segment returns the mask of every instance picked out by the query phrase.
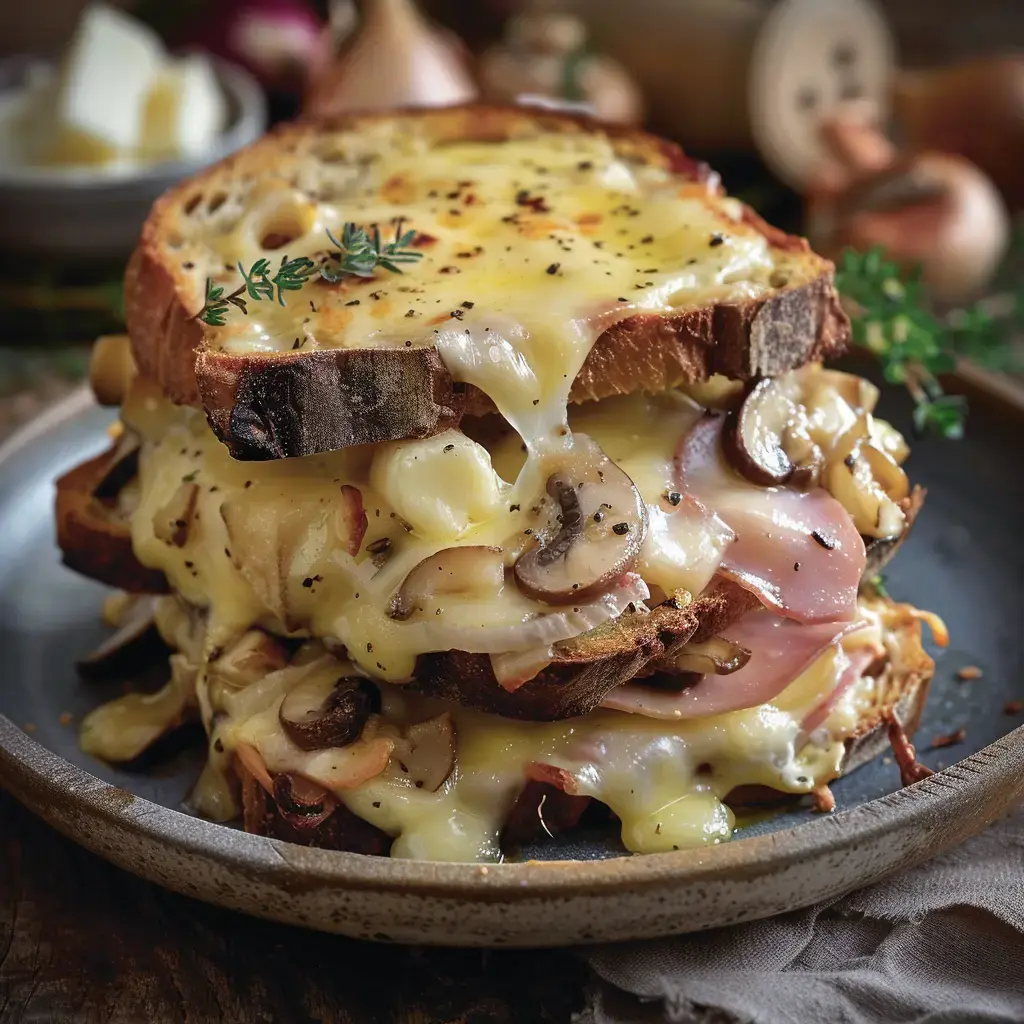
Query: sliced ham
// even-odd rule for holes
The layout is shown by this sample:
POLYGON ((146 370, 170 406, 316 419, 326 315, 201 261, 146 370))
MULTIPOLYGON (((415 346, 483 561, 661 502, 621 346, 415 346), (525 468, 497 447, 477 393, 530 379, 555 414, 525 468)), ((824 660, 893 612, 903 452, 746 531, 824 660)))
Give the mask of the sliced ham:
POLYGON ((878 657, 879 653, 877 649, 871 646, 867 646, 844 652, 847 663, 840 676, 835 687, 825 701, 808 714, 801 725, 803 733, 808 735, 822 724, 845 693, 863 677, 865 671, 878 657))
POLYGON ((852 620, 856 613, 856 596, 866 562, 865 545, 846 509, 822 488, 804 492, 781 487, 761 487, 744 480, 731 470, 721 454, 722 416, 708 415, 699 420, 680 442, 676 458, 681 488, 707 506, 736 534, 736 539, 725 551, 720 572, 757 595, 766 608, 802 623, 823 623, 852 620))
POLYGON ((630 682, 610 692, 602 702, 602 706, 654 718, 676 720, 705 717, 758 706, 772 701, 828 648, 848 633, 863 626, 861 622, 804 624, 759 609, 744 616, 723 631, 725 637, 752 652, 750 659, 741 669, 728 675, 704 675, 696 683, 680 691, 672 691, 630 682))

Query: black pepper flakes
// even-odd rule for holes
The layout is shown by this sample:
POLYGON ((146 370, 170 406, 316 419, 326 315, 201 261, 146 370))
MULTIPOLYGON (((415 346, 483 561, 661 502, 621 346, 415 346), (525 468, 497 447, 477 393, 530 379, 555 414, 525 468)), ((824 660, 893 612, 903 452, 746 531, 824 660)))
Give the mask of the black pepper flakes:
POLYGON ((546 273, 549 275, 553 275, 557 274, 560 268, 560 263, 555 262, 546 267, 546 273))
POLYGON ((447 444, 442 449, 444 453, 450 452, 450 451, 454 450, 455 446, 454 444, 447 444))
POLYGON ((314 581, 312 577, 305 577, 302 582, 302 586, 305 588, 312 588, 314 581))
POLYGON ((510 513, 520 511, 522 505, 518 504, 511 504, 509 508, 510 513))
POLYGON ((668 503, 675 507, 681 503, 682 497, 681 493, 677 491, 671 491, 666 496, 668 503))
POLYGON ((711 236, 709 243, 709 247, 716 247, 722 245, 724 242, 724 238, 720 233, 716 233, 711 236))
POLYGON ((624 521, 613 525, 612 530, 616 535, 623 536, 629 533, 630 529, 630 525, 624 521))
POLYGON ((811 533, 811 538, 823 548, 830 551, 836 548, 837 544, 834 538, 828 537, 823 534, 820 531, 816 530, 811 533))
POLYGON ((356 306, 360 304, 360 299, 354 299, 345 303, 346 306, 356 306))

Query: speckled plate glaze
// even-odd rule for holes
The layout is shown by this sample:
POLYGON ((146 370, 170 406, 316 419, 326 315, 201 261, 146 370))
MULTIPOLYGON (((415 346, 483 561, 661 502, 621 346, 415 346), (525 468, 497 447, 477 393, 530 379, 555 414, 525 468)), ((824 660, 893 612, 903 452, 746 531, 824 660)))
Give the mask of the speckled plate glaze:
MULTIPOLYGON (((180 744, 143 770, 117 770, 82 755, 66 712, 76 719, 111 693, 78 679, 72 664, 104 634, 98 615, 103 589, 63 568, 53 538, 51 507, 54 476, 105 446, 103 429, 111 417, 79 392, 0 449, 0 782, 64 834, 131 872, 188 895, 260 916, 363 938, 439 945, 535 946, 629 939, 692 931, 768 916, 841 894, 923 859, 979 831, 1024 796, 1024 727, 1002 710, 1009 701, 1024 697, 1023 543, 1024 482, 1017 468, 1024 413, 992 395, 976 397, 968 439, 959 443, 918 441, 909 473, 931 490, 925 513, 887 576, 891 592, 939 612, 951 627, 953 644, 941 657, 918 741, 926 764, 944 770, 915 786, 900 790, 896 766, 879 759, 834 786, 840 809, 827 818, 796 809, 750 826, 724 846, 639 857, 625 856, 611 835, 591 833, 533 852, 550 860, 488 866, 408 862, 295 847, 193 818, 178 809, 200 766, 200 750, 180 744), (963 726, 968 734, 961 745, 928 751, 930 739, 963 726), (956 681, 957 668, 977 664, 985 675, 975 682, 956 681)), ((885 394, 882 412, 905 428, 907 409, 900 393, 885 394)))

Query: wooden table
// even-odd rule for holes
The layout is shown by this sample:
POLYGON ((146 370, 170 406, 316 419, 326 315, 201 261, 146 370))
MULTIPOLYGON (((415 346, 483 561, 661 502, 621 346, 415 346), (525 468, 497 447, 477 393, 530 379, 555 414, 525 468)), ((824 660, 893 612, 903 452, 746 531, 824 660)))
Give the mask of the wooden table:
POLYGON ((586 970, 565 952, 449 951, 368 944, 254 920, 173 894, 116 869, 58 835, 0 790, 0 1023, 146 1024, 223 1022, 227 1024, 310 1024, 315 1021, 350 1024, 533 1024, 567 1021, 581 1003, 586 970))

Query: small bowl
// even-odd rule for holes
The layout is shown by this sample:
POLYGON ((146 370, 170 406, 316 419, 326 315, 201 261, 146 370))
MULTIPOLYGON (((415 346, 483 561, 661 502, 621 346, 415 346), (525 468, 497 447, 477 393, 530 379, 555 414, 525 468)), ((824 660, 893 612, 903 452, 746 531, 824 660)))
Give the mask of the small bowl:
MULTIPOLYGON (((60 262, 77 259, 116 260, 127 258, 136 243, 142 225, 154 201, 171 186, 261 136, 266 126, 266 103, 260 86, 249 73, 234 65, 213 59, 217 77, 228 103, 228 125, 211 148, 200 157, 108 172, 91 168, 0 168, 0 251, 46 257, 60 262)), ((22 85, 34 61, 18 57, 0 60, 0 93, 22 85)))

